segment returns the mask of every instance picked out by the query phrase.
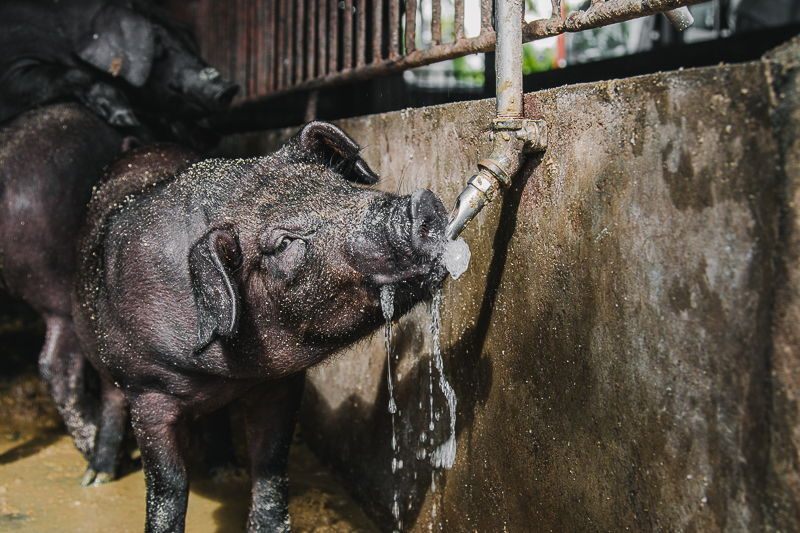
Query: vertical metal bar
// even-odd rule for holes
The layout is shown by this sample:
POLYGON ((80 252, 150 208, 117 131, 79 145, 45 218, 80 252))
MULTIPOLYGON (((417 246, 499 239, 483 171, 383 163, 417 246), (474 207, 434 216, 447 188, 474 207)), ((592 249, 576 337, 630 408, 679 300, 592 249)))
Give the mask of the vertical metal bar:
POLYGON ((326 74, 327 58, 327 35, 326 31, 327 13, 327 0, 316 0, 317 6, 319 11, 318 15, 317 42, 318 40, 317 71, 317 76, 322 77, 326 74))
POLYGON ((276 76, 276 89, 282 89, 284 85, 285 74, 283 66, 283 61, 285 56, 284 45, 285 38, 284 35, 285 31, 284 22, 285 15, 283 1, 281 0, 275 0, 276 6, 275 14, 276 16, 275 24, 277 32, 276 32, 275 55, 276 62, 275 66, 276 76))
POLYGON ((390 41, 389 46, 389 55, 390 59, 397 59, 400 54, 400 15, 399 0, 389 0, 390 5, 389 18, 390 41))
POLYGON ((464 0, 455 0, 454 5, 454 40, 458 41, 465 38, 464 25, 465 11, 464 0))
POLYGON ((492 6, 492 0, 481 0, 481 33, 492 30, 491 16, 492 6))
POLYGON ((290 87, 293 83, 294 45, 294 14, 296 3, 292 0, 285 0, 284 4, 285 20, 284 19, 285 45, 284 49, 285 53, 283 67, 285 71, 284 79, 285 87, 290 87))
POLYGON ((432 0, 432 8, 431 31, 431 47, 442 43, 441 14, 441 0, 432 0))
POLYGON ((251 32, 250 23, 251 19, 248 15, 248 10, 251 0, 237 0, 236 30, 233 34, 233 39, 236 46, 236 77, 242 89, 237 98, 247 97, 250 92, 250 72, 249 65, 251 32))
POLYGON ((299 84, 303 79, 303 61, 305 57, 305 37, 304 33, 305 29, 305 0, 296 0, 297 10, 294 27, 295 39, 294 68, 294 83, 299 84))
POLYGON ((317 47, 316 33, 317 29, 317 6, 314 0, 309 0, 307 16, 308 40, 308 46, 306 56, 306 72, 305 79, 309 80, 314 78, 315 58, 315 54, 317 47))
POLYGON ((366 65, 366 0, 357 0, 356 23, 356 52, 357 56, 356 61, 356 67, 362 67, 366 65))
POLYGON ((210 16, 209 9, 209 0, 201 0, 199 3, 195 23, 201 54, 205 58, 212 64, 209 51, 211 47, 209 41, 210 30, 209 25, 210 16))
POLYGON ((377 63, 383 59, 382 50, 382 44, 383 38, 382 34, 383 24, 383 0, 375 0, 373 6, 373 50, 372 63, 377 63))
POLYGON ((406 28, 405 33, 405 54, 408 55, 416 50, 416 9, 417 7, 416 0, 406 0, 405 5, 406 28))
POLYGON ((343 70, 348 70, 352 68, 353 64, 353 14, 352 10, 353 4, 353 0, 344 0, 343 27, 343 33, 342 37, 343 41, 343 59, 342 66, 343 70))
POLYGON ((263 58, 260 64, 264 71, 263 78, 264 79, 265 95, 274 91, 276 87, 275 65, 276 51, 276 39, 275 6, 276 0, 259 0, 265 24, 262 33, 262 50, 263 58))
POLYGON ((249 43, 249 47, 247 60, 248 66, 248 85, 246 89, 246 97, 253 97, 258 94, 259 86, 259 82, 258 61, 261 48, 260 43, 262 28, 257 7, 258 0, 248 0, 247 12, 249 43))
POLYGON ((221 19, 222 23, 219 29, 218 40, 216 44, 222 51, 223 60, 221 72, 226 79, 235 79, 233 63, 235 52, 235 48, 232 44, 232 35, 236 32, 232 28, 235 24, 235 3, 232 9, 226 6, 221 10, 221 19))
POLYGON ((496 107, 498 120, 521 118, 523 113, 522 98, 522 27, 521 22, 523 15, 522 0, 498 0, 495 7, 496 11, 497 36, 496 47, 496 88, 497 94, 496 107))
POLYGON ((329 10, 329 26, 328 30, 329 38, 329 43, 328 72, 332 73, 338 70, 338 16, 338 4, 337 0, 331 0, 329 10))

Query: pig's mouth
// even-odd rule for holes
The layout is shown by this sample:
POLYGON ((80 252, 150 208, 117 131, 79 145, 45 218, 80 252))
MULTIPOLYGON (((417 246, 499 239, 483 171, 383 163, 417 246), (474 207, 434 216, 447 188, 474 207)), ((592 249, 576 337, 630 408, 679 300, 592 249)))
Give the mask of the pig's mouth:
POLYGON ((441 260, 445 245, 444 234, 446 219, 446 211, 440 199, 429 190, 418 189, 409 196, 402 198, 381 198, 374 203, 362 221, 363 227, 347 250, 353 267, 369 277, 370 281, 378 286, 405 283, 416 285, 428 285, 427 278, 442 279, 444 270, 441 260))

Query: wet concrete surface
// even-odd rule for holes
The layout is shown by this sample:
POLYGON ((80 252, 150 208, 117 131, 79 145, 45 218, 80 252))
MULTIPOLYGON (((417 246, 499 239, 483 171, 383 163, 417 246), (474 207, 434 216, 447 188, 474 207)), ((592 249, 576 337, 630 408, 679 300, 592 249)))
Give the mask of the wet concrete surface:
MULTIPOLYGON (((35 361, 43 330, 31 314, 6 314, 0 309, 0 427, 0 531, 27 533, 53 532, 64 533, 130 533, 143 531, 145 512, 145 490, 143 473, 137 461, 135 447, 129 446, 132 458, 123 467, 118 480, 108 484, 83 488, 80 482, 87 464, 65 432, 44 384, 38 376, 35 361)), ((297 432, 290 457, 290 514, 293 532, 322 533, 375 533, 379 531, 305 445, 302 434, 297 432)), ((244 531, 250 497, 249 481, 243 473, 218 482, 208 476, 198 449, 190 457, 191 488, 185 531, 192 533, 235 533, 244 531)))

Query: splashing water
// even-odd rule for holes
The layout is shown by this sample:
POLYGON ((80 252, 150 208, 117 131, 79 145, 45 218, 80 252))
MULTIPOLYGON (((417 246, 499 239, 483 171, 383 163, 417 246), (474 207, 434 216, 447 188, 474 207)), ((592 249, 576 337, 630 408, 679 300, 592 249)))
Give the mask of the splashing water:
POLYGON ((435 294, 431 311, 432 320, 431 325, 431 331, 433 335, 433 359, 438 372, 440 387, 447 400, 450 414, 450 435, 446 441, 435 449, 431 455, 431 462, 434 467, 449 469, 453 466, 456 454, 456 432, 455 434, 457 400, 453 389, 444 375, 443 362, 439 345, 440 317, 439 311, 442 297, 442 290, 441 285, 435 294))
MULTIPOLYGON (((395 287, 392 285, 382 285, 380 297, 383 315, 386 322, 385 329, 385 347, 387 358, 387 370, 389 397, 389 412, 394 415, 397 410, 393 395, 393 388, 391 368, 391 320, 394 314, 394 303, 395 287)), ((393 448, 395 448, 395 440, 393 435, 393 448)))
MULTIPOLYGON (((397 459, 398 445, 396 436, 395 421, 395 416, 397 412, 397 407, 393 395, 392 371, 391 362, 391 320, 394 314, 394 305, 395 287, 392 285, 382 285, 381 290, 380 299, 383 316, 386 321, 384 341, 387 360, 387 377, 389 396, 389 405, 388 409, 391 414, 392 424, 392 449, 395 455, 392 460, 391 470, 394 475, 402 467, 402 460, 397 459)), ((398 492, 395 490, 393 500, 392 513, 395 519, 397 526, 396 531, 402 531, 402 521, 400 518, 400 509, 398 499, 398 492)))
POLYGON ((449 241, 443 254, 442 259, 446 268, 455 281, 467 270, 471 256, 471 252, 469 246, 463 238, 460 237, 453 241, 449 241))

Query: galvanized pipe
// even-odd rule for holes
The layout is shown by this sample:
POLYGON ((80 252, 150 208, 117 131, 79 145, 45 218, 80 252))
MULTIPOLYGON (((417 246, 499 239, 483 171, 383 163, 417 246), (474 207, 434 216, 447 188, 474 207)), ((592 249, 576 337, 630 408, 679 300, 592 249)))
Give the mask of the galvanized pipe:
POLYGON ((523 9, 522 0, 497 0, 495 6, 497 30, 497 39, 495 56, 496 72, 496 102, 497 116, 499 120, 522 118, 523 109, 522 104, 522 35, 523 9))
POLYGON ((546 125, 541 121, 527 121, 523 119, 522 80, 522 43, 523 5, 521 0, 497 0, 495 17, 497 29, 496 64, 496 105, 497 115, 493 123, 493 149, 490 155, 478 163, 479 171, 469 179, 465 188, 457 198, 446 229, 446 235, 449 240, 454 240, 483 207, 492 200, 500 188, 508 185, 523 163, 525 150, 537 144, 543 149, 545 145, 546 125))

